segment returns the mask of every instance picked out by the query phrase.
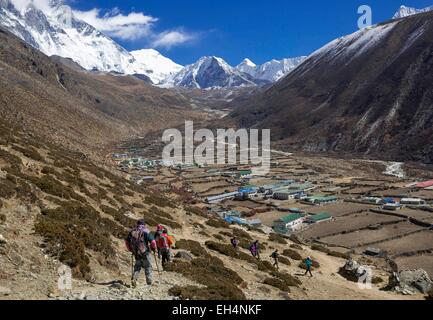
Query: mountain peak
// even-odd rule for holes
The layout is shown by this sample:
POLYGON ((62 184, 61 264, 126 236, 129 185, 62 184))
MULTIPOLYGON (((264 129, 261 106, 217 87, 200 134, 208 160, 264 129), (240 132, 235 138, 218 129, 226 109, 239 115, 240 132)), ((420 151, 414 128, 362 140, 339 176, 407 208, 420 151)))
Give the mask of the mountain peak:
POLYGON ((256 67, 256 64, 249 59, 250 58, 246 58, 237 66, 245 65, 243 66, 256 67))
POLYGON ((404 5, 401 5, 398 11, 394 14, 393 19, 398 19, 413 15, 430 11, 433 11, 433 6, 428 7, 423 9, 417 9, 412 7, 408 7, 404 5))

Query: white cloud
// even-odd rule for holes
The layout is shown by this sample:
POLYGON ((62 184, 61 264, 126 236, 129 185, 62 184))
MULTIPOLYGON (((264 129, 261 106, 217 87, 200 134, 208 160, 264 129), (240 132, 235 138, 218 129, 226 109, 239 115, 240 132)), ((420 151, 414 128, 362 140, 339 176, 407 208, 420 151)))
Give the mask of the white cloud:
POLYGON ((122 14, 118 8, 115 8, 106 14, 102 14, 100 9, 95 8, 88 11, 81 11, 73 10, 74 16, 90 24, 100 31, 104 32, 111 36, 126 40, 135 40, 149 35, 151 26, 159 19, 137 12, 132 12, 127 15, 122 14))
POLYGON ((175 30, 177 31, 169 31, 163 32, 156 36, 154 40, 152 41, 152 45, 155 47, 159 47, 170 48, 177 45, 184 44, 184 43, 192 41, 196 39, 196 35, 191 33, 188 33, 184 31, 180 30, 175 30))
POLYGON ((10 0, 17 10, 22 11, 27 8, 30 3, 34 3, 33 4, 36 8, 40 9, 45 12, 50 10, 50 0, 10 0))

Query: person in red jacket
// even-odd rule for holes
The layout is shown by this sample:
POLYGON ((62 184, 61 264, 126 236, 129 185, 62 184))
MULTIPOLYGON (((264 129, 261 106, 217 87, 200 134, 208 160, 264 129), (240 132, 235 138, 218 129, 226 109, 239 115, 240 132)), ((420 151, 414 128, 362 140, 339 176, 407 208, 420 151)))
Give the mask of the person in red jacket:
POLYGON ((168 231, 167 229, 163 229, 156 232, 155 238, 158 250, 161 256, 162 260, 162 265, 164 269, 168 262, 170 262, 171 258, 171 247, 173 244, 170 237, 168 235, 168 231))

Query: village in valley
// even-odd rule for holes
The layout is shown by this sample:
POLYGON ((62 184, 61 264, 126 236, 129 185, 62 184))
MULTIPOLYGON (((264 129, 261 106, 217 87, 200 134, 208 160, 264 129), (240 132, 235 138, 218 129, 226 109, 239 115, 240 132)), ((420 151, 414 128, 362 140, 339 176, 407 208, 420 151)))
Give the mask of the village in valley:
POLYGON ((401 164, 353 159, 349 160, 324 157, 272 153, 271 170, 266 176, 253 176, 251 167, 244 165, 221 165, 207 166, 175 164, 158 159, 154 148, 128 148, 112 155, 112 159, 121 171, 138 184, 147 184, 181 201, 199 206, 207 210, 208 214, 230 223, 269 234, 275 233, 288 238, 295 238, 329 248, 343 256, 348 255, 369 263, 399 271, 423 268, 433 278, 433 181, 425 177, 408 178, 401 164))

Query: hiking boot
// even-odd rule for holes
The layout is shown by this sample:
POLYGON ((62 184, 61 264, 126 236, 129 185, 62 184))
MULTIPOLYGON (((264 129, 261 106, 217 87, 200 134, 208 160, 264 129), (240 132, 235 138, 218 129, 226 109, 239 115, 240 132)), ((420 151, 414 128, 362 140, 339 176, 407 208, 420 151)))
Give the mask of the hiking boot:
POLYGON ((137 286, 137 282, 134 278, 131 282, 131 284, 132 288, 136 288, 137 286))
POLYGON ((146 281, 147 285, 151 286, 152 284, 152 279, 146 279, 146 281))

